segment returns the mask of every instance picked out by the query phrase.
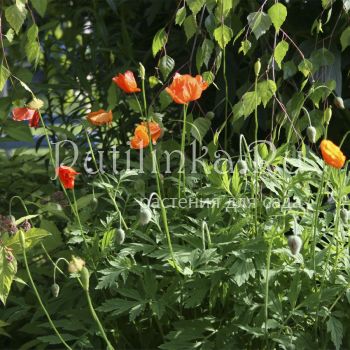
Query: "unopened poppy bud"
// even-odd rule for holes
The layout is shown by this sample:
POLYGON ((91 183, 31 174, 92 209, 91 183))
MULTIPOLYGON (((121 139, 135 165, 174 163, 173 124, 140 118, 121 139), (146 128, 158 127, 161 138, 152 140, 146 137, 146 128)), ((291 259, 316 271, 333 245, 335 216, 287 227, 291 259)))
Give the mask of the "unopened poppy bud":
POLYGON ((344 208, 342 208, 340 212, 340 216, 344 224, 347 224, 349 220, 349 214, 348 210, 347 210, 344 208))
POLYGON ((85 265, 85 261, 83 259, 73 256, 71 261, 70 262, 68 266, 68 271, 71 273, 76 273, 80 272, 85 265))
POLYGON ((151 209, 147 207, 142 207, 140 211, 139 221, 142 226, 146 225, 151 221, 152 217, 152 213, 151 209))
POLYGON ((326 124, 329 124, 332 116, 332 111, 331 106, 330 106, 326 108, 324 112, 324 120, 326 124))
POLYGON ((215 117, 215 113, 212 111, 208 111, 205 116, 206 118, 211 120, 212 119, 215 117))
POLYGON ((316 131, 315 127, 311 126, 309 126, 306 131, 308 138, 311 143, 315 143, 316 141, 316 131))
POLYGON ((343 97, 338 96, 334 98, 334 102, 333 100, 335 106, 340 109, 345 109, 344 102, 342 98, 343 97))
POLYGON ((22 223, 21 227, 25 233, 26 232, 29 231, 31 229, 31 225, 29 221, 27 220, 26 220, 22 223))
POLYGON ((295 255, 299 254, 300 251, 302 246, 302 239, 297 235, 292 235, 288 236, 288 245, 292 254, 295 255))
POLYGON ((57 283, 53 283, 55 284, 52 284, 51 288, 51 292, 54 297, 57 298, 59 294, 60 288, 58 284, 57 283))
POLYGON ((27 105, 29 108, 38 110, 42 108, 44 106, 44 102, 40 99, 36 98, 32 98, 34 99, 27 104, 27 105))
POLYGON ((143 63, 139 63, 139 71, 140 77, 143 81, 145 78, 145 67, 141 64, 143 63))
POLYGON ((115 230, 115 239, 116 243, 120 245, 124 243, 125 237, 125 231, 121 228, 119 228, 115 230))
POLYGON ((25 235, 23 231, 21 229, 19 232, 19 240, 22 247, 23 249, 25 246, 25 235))
POLYGON ((88 269, 84 266, 80 272, 80 276, 82 284, 84 290, 87 291, 89 290, 89 281, 90 275, 88 269))
POLYGON ((95 210, 97 208, 98 204, 98 199, 95 197, 93 197, 92 202, 92 209, 95 210))
POLYGON ((254 66, 254 70, 256 78, 258 76, 259 76, 260 71, 261 69, 261 65, 260 58, 255 62, 254 66))
POLYGON ((248 171, 248 167, 246 161, 242 159, 241 159, 237 162, 238 170, 239 168, 239 173, 242 175, 246 175, 247 171, 248 171))

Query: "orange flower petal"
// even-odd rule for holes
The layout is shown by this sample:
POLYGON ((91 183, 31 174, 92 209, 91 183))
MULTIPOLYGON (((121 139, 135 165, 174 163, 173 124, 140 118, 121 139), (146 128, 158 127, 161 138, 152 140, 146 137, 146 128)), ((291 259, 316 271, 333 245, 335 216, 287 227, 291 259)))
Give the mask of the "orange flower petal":
POLYGON ((338 169, 342 168, 345 164, 346 158, 338 146, 335 145, 332 141, 328 140, 322 140, 321 144, 320 145, 322 156, 326 164, 338 169))
POLYGON ((108 112, 102 109, 99 110, 95 112, 92 112, 87 115, 87 118, 90 123, 94 125, 99 126, 111 123, 113 118, 112 111, 108 111, 108 112))
POLYGON ((115 84, 125 92, 128 93, 132 93, 139 92, 142 90, 141 89, 137 87, 137 85, 133 72, 129 71, 127 71, 123 74, 119 73, 118 75, 113 78, 112 79, 115 84))

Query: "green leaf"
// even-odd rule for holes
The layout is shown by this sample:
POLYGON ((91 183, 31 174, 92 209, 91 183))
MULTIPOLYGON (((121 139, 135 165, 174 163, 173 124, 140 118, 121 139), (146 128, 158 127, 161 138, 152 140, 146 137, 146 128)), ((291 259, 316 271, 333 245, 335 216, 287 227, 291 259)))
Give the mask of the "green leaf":
POLYGON ((285 79, 285 80, 291 77, 297 73, 297 68, 294 62, 291 60, 292 61, 288 61, 283 64, 283 79, 285 79))
POLYGON ((245 56, 251 47, 251 42, 247 39, 243 41, 242 40, 241 45, 238 51, 240 53, 242 51, 245 56))
POLYGON ((106 109, 110 110, 114 109, 116 106, 118 101, 117 96, 117 91, 115 83, 112 82, 109 87, 108 90, 107 94, 107 98, 108 108, 106 109))
POLYGON ((247 18, 250 29, 252 30, 257 40, 269 29, 271 25, 271 21, 269 16, 265 13, 261 11, 257 12, 254 12, 249 14, 247 18))
POLYGON ((204 39, 201 49, 202 51, 202 57, 203 61, 207 68, 208 68, 210 58, 214 49, 214 42, 208 39, 204 39))
POLYGON ((164 80, 166 80, 169 75, 174 68, 175 67, 175 63, 174 59, 167 55, 166 55, 162 57, 159 63, 159 68, 162 74, 164 80))
POLYGON ((272 80, 267 80, 259 83, 258 82, 257 88, 258 98, 261 99, 262 102, 264 106, 264 108, 275 93, 277 91, 277 87, 274 81, 272 80))
POLYGON ((205 135, 206 135, 210 128, 211 123, 209 119, 201 117, 199 117, 194 121, 192 126, 191 129, 191 133, 194 138, 201 143, 205 135))
POLYGON ((11 120, 7 120, 4 129, 5 133, 11 137, 12 138, 18 141, 24 141, 28 142, 33 143, 33 137, 31 133, 31 131, 28 125, 23 122, 19 122, 11 120))
POLYGON ((241 104, 242 112, 243 116, 246 117, 250 115, 261 102, 261 99, 255 91, 251 91, 253 92, 246 92, 242 97, 242 106, 241 104))
POLYGON ((156 34, 153 40, 152 47, 152 51, 154 58, 160 50, 166 45, 167 41, 167 35, 164 28, 161 28, 156 34))
POLYGON ((187 41, 191 39, 194 34, 196 33, 197 29, 197 25, 196 21, 195 16, 191 15, 185 19, 184 24, 185 36, 186 34, 187 41))
POLYGON ((1 65, 0 66, 0 92, 2 91, 6 83, 8 78, 10 77, 10 73, 8 69, 5 66, 1 65))
POLYGON ((342 343, 343 333, 343 326, 341 322, 336 318, 332 316, 331 316, 329 320, 327 322, 327 329, 328 331, 331 335, 331 339, 336 348, 336 350, 339 350, 342 343))
POLYGON ((332 4, 333 4, 334 0, 322 0, 322 7, 325 9, 329 8, 332 4))
POLYGON ((16 2, 16 5, 12 5, 6 8, 5 13, 6 20, 7 20, 10 25, 15 31, 18 34, 25 20, 27 13, 27 9, 26 11, 25 5, 19 2, 16 2))
POLYGON ((38 13, 41 17, 44 17, 47 8, 48 0, 31 0, 32 5, 34 8, 38 13))
POLYGON ((289 46, 288 42, 284 41, 286 40, 281 40, 277 45, 274 52, 274 57, 279 67, 281 68, 282 66, 281 64, 287 52, 288 52, 289 46))
POLYGON ((269 8, 268 13, 269 16, 277 32, 278 32, 280 28, 285 21, 287 16, 287 9, 283 4, 279 3, 275 3, 274 5, 269 8))
POLYGON ((202 74, 203 78, 204 81, 208 83, 208 85, 211 85, 214 81, 215 77, 214 73, 210 71, 207 71, 202 74))
POLYGON ((344 51, 349 45, 350 47, 350 26, 343 31, 340 37, 341 47, 342 45, 342 51, 344 51))
POLYGON ((232 266, 229 271, 230 275, 233 275, 233 278, 239 287, 243 285, 244 283, 248 281, 248 280, 251 275, 254 279, 256 271, 252 259, 249 258, 244 260, 240 259, 237 259, 232 266))
POLYGON ((215 12, 216 17, 220 22, 223 18, 227 17, 232 8, 236 6, 238 2, 239 1, 225 0, 218 0, 215 12))
POLYGON ((298 70, 306 77, 308 77, 312 72, 313 66, 311 62, 307 59, 303 59, 299 65, 298 66, 298 70))
POLYGON ((34 23, 29 29, 27 32, 27 42, 25 46, 25 51, 29 62, 34 62, 36 66, 37 64, 40 53, 40 46, 38 40, 38 28, 34 23))
POLYGON ((186 17, 186 7, 184 6, 182 7, 177 11, 175 21, 176 24, 181 26, 183 23, 186 17))
POLYGON ((204 5, 206 1, 207 0, 186 0, 186 2, 189 7, 193 13, 193 15, 196 15, 201 9, 204 5))
POLYGON ((0 299, 5 306, 12 283, 17 271, 17 262, 15 258, 11 252, 6 250, 5 246, 0 246, 0 299))
POLYGON ((231 28, 225 25, 221 25, 221 26, 215 29, 213 34, 215 39, 218 43, 221 48, 222 48, 223 50, 233 37, 233 32, 231 28))

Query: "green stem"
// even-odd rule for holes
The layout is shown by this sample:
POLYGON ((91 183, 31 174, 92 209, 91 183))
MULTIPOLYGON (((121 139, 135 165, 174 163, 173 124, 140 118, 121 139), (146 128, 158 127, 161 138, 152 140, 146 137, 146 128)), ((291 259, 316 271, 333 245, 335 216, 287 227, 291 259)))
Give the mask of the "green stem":
POLYGON ((226 50, 224 47, 223 52, 223 75, 225 87, 225 116, 224 121, 225 119, 224 136, 224 147, 227 152, 228 144, 228 129, 227 125, 228 105, 228 83, 226 73, 226 50))
POLYGON ((265 286, 265 298, 264 305, 265 325, 265 332, 266 344, 266 348, 268 348, 268 311, 269 291, 269 272, 270 270, 271 256, 273 239, 272 238, 269 242, 266 263, 266 267, 265 286))
POLYGON ((26 253, 25 244, 22 245, 24 261, 28 276, 32 287, 34 291, 39 303, 47 318, 51 326, 55 333, 62 343, 66 348, 72 350, 72 348, 66 343, 57 329, 54 324, 48 312, 43 303, 38 291, 32 278, 32 277, 28 264, 26 253))
POLYGON ((184 189, 186 187, 185 184, 186 177, 185 172, 185 150, 186 132, 187 126, 186 128, 187 118, 187 111, 188 105, 185 104, 183 110, 183 125, 181 143, 181 154, 180 158, 181 160, 179 172, 178 183, 178 196, 179 200, 181 198, 181 194, 182 180, 183 180, 184 189))

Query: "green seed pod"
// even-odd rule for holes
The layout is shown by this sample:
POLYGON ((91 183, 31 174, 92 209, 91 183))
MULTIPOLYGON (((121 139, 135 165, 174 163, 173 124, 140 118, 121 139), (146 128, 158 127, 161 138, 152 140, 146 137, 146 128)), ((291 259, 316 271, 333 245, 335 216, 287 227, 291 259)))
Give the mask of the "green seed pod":
POLYGON ((21 229, 19 232, 19 240, 22 247, 23 249, 25 246, 25 235, 23 231, 21 229))
POLYGON ((335 106, 340 109, 345 109, 344 102, 342 98, 343 97, 338 96, 334 98, 334 102, 333 100, 335 106))
POLYGON ((54 283, 51 287, 51 291, 53 296, 56 298, 58 297, 60 289, 59 285, 56 283, 54 283))
POLYGON ((288 236, 288 245, 290 249, 292 254, 295 255, 299 254, 302 246, 302 239, 297 235, 292 235, 288 236))
POLYGON ((316 131, 315 127, 311 126, 309 126, 306 131, 309 141, 314 144, 316 141, 316 131))
POLYGON ((349 220, 349 211, 344 208, 342 208, 340 212, 340 215, 341 219, 344 224, 347 224, 349 220))
POLYGON ((205 116, 206 118, 211 120, 215 117, 215 113, 212 111, 208 111, 205 116))
POLYGON ((89 290, 89 281, 90 275, 88 269, 84 266, 81 271, 80 274, 80 276, 82 284, 84 290, 87 291, 89 290))
POLYGON ((125 239, 125 231, 121 228, 119 228, 115 230, 115 239, 116 243, 120 245, 123 244, 123 243, 125 239))
POLYGON ((326 108, 324 112, 324 120, 326 124, 329 124, 332 116, 332 110, 331 106, 330 106, 326 108))
POLYGON ((239 173, 242 175, 246 175, 247 171, 248 171, 248 167, 246 161, 241 159, 237 162, 238 170, 239 168, 239 173))
POLYGON ((255 62, 254 66, 254 70, 256 78, 258 76, 259 76, 260 71, 261 69, 261 65, 260 58, 255 62))
POLYGON ((140 212, 139 221, 142 226, 146 225, 151 221, 152 217, 152 212, 150 208, 146 207, 145 208, 141 208, 140 212))

